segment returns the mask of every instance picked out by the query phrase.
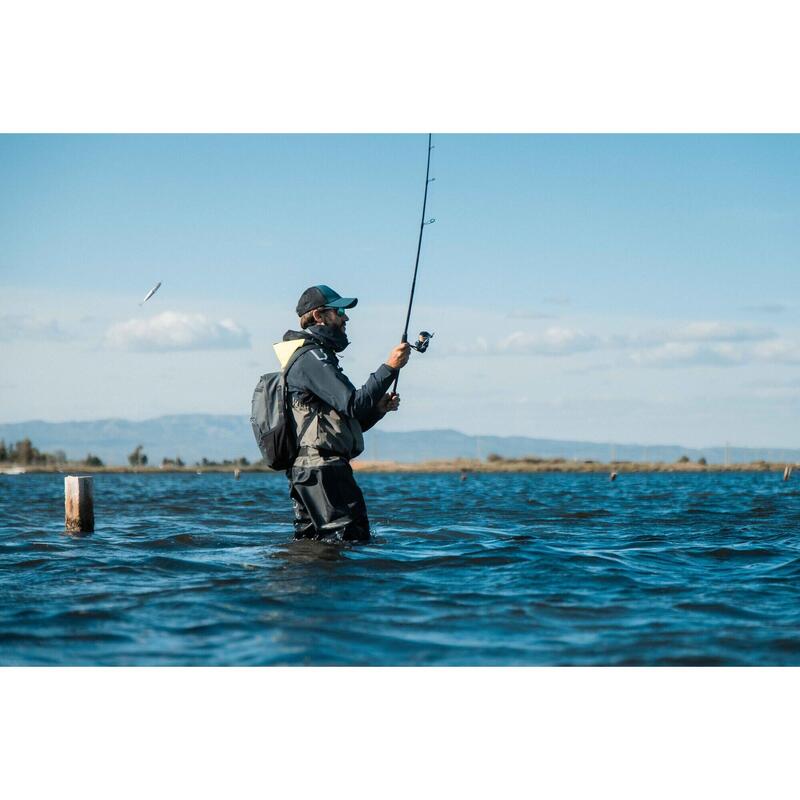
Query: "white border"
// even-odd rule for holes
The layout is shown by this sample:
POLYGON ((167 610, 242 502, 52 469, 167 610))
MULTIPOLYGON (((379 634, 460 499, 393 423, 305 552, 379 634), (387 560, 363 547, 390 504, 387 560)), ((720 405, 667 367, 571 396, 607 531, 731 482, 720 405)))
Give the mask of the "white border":
POLYGON ((0 736, 4 768, 0 783, 6 797, 118 798, 165 797, 302 797, 343 795, 352 798, 466 797, 561 798, 790 797, 795 791, 796 738, 793 733, 800 706, 795 669, 467 668, 74 669, 23 670, 4 669, 0 686, 5 721, 0 736))
POLYGON ((0 131, 344 132, 709 131, 798 131, 800 112, 794 99, 798 62, 796 5, 782 0, 764 0, 757 4, 716 0, 630 0, 480 3, 407 0, 401 5, 351 0, 286 2, 154 0, 131 2, 30 0, 5 3, 2 19, 0 131))

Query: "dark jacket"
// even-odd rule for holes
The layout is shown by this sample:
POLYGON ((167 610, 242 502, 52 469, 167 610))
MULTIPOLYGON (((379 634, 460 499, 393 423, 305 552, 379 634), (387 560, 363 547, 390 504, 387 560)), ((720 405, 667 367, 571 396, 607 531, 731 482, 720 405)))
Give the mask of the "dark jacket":
POLYGON ((384 416, 377 408, 378 403, 394 381, 397 371, 384 364, 371 374, 364 385, 357 390, 340 367, 336 349, 342 349, 341 340, 329 336, 324 326, 313 326, 305 331, 288 331, 275 348, 283 368, 295 349, 302 350, 294 358, 287 375, 287 384, 298 434, 302 433, 299 440, 300 452, 294 466, 317 466, 334 460, 351 459, 363 452, 364 445, 362 432, 368 430, 384 416))

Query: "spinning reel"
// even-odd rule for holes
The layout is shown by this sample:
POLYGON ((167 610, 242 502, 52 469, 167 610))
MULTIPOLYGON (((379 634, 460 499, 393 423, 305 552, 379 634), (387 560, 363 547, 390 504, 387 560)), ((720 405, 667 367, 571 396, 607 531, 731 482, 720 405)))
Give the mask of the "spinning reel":
POLYGON ((410 344, 410 347, 416 350, 420 353, 425 353, 429 346, 430 341, 434 334, 426 331, 422 331, 419 333, 415 344, 410 344))

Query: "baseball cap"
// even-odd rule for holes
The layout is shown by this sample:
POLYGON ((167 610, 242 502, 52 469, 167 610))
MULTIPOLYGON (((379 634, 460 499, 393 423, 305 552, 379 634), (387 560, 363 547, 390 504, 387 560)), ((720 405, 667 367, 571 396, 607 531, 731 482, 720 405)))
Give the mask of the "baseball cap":
POLYGON ((325 285, 318 285, 306 289, 302 294, 295 309, 299 317, 314 309, 324 307, 339 309, 348 309, 354 307, 358 302, 357 298, 348 298, 342 297, 332 289, 325 285))

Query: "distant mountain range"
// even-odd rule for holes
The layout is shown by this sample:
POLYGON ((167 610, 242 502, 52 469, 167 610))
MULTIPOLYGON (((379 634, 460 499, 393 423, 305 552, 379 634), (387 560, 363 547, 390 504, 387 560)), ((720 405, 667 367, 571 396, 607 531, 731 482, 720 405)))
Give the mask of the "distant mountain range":
MULTIPOLYGON (((254 462, 260 458, 247 417, 234 415, 214 415, 193 414, 165 416, 139 422, 120 419, 56 423, 40 421, 0 424, 0 438, 8 444, 28 437, 41 452, 64 451, 70 459, 82 459, 90 452, 110 465, 126 464, 128 454, 141 444, 151 464, 160 464, 162 459, 180 457, 186 464, 194 464, 204 458, 215 461, 245 457, 254 462)), ((693 461, 704 456, 709 463, 743 463, 762 459, 779 462, 800 462, 800 449, 739 448, 710 447, 703 449, 686 448, 676 445, 639 445, 557 440, 510 436, 472 436, 448 429, 401 432, 390 432, 374 429, 365 435, 366 450, 361 459, 393 461, 410 463, 436 459, 473 458, 485 459, 491 453, 506 457, 535 457, 604 461, 616 460, 673 462, 685 454, 693 461)))

